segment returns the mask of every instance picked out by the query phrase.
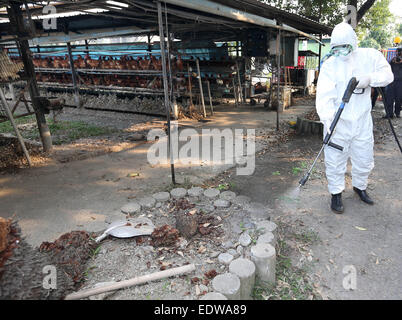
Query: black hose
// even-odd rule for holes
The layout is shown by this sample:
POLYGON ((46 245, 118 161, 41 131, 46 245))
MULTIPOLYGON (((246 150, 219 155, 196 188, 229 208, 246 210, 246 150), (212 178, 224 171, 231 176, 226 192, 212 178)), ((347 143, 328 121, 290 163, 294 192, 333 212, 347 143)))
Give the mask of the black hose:
POLYGON ((386 114, 386 116, 390 125, 391 129, 392 132, 396 141, 401 152, 402 154, 402 149, 401 145, 397 136, 388 111, 386 106, 388 105, 385 95, 381 87, 379 87, 375 88, 379 91, 383 99, 384 106, 386 114))

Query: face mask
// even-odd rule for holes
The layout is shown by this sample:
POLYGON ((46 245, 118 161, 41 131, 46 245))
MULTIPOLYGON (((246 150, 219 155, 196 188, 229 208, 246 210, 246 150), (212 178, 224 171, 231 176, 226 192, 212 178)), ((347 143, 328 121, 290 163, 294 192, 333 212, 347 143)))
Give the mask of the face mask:
POLYGON ((339 58, 343 61, 349 60, 350 54, 353 50, 353 48, 351 45, 347 44, 348 45, 343 45, 335 46, 331 49, 329 53, 324 56, 320 64, 322 67, 322 65, 326 60, 332 56, 338 57, 339 58))
POLYGON ((353 47, 350 45, 342 45, 338 46, 334 46, 330 51, 330 55, 337 57, 345 57, 349 55, 353 50, 353 47))

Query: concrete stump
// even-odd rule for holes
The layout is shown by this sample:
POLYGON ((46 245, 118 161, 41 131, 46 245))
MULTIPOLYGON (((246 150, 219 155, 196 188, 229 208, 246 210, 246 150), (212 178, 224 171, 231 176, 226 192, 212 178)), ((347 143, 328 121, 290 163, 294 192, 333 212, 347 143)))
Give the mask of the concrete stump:
POLYGON ((261 233, 262 234, 268 232, 269 232, 273 233, 276 238, 277 236, 277 226, 275 223, 268 220, 265 220, 258 222, 256 226, 257 231, 261 233))
POLYGON ((125 205, 121 208, 121 211, 125 214, 133 214, 139 212, 141 209, 141 205, 136 202, 132 202, 125 205))
POLYGON ((166 201, 170 199, 170 193, 168 192, 159 192, 157 193, 156 193, 152 195, 155 200, 162 202, 166 201))
POLYGON ((258 281, 271 285, 275 285, 275 275, 276 253, 275 249, 271 244, 261 243, 251 247, 251 260, 255 263, 256 269, 256 276, 258 281))
POLYGON ((177 199, 185 197, 187 193, 187 190, 183 188, 175 188, 171 190, 170 193, 173 198, 177 199))
POLYGON ((255 264, 251 261, 247 259, 241 258, 232 261, 229 266, 229 272, 234 274, 238 276, 241 282, 240 297, 241 300, 252 300, 252 293, 254 288, 255 282, 255 275, 256 271, 255 264))
POLYGON ((259 236, 257 242, 257 244, 266 243, 271 244, 274 248, 276 245, 276 239, 273 233, 271 232, 265 232, 265 233, 259 236))
POLYGON ((220 194, 220 198, 224 200, 231 201, 236 198, 236 194, 234 192, 230 191, 225 191, 220 194))
POLYGON ((211 199, 216 198, 220 193, 221 192, 217 189, 211 188, 204 190, 204 196, 211 199))
POLYGON ((231 205, 229 201, 222 199, 217 199, 219 200, 215 200, 213 204, 215 204, 213 205, 219 209, 220 208, 227 208, 231 206, 229 205, 231 205))
POLYGON ((239 239, 239 243, 244 247, 248 247, 246 246, 250 245, 252 240, 250 236, 247 232, 243 232, 240 236, 239 239))
POLYGON ((187 194, 191 197, 198 197, 202 195, 203 193, 203 188, 199 187, 194 187, 190 188, 187 192, 187 194))
POLYGON ((206 294, 199 300, 228 300, 223 294, 216 292, 211 292, 206 294))
POLYGON ((220 253, 218 257, 218 261, 223 264, 228 265, 231 263, 234 258, 234 256, 232 254, 228 253, 220 253))
POLYGON ((156 200, 152 197, 144 197, 139 200, 139 203, 142 207, 147 208, 151 208, 155 206, 156 202, 156 200))
POLYGON ((225 273, 215 277, 212 282, 212 284, 213 290, 222 294, 229 300, 239 300, 240 298, 240 287, 241 285, 239 277, 237 275, 230 273, 225 273))

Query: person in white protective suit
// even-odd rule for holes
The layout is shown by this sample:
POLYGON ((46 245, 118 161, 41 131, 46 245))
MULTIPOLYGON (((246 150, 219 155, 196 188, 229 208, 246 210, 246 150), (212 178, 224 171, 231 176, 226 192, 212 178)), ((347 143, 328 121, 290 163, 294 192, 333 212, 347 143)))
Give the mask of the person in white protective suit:
POLYGON ((337 25, 333 30, 330 43, 331 49, 329 57, 322 65, 317 83, 316 108, 321 121, 324 125, 324 136, 328 132, 336 112, 341 104, 343 95, 348 83, 352 77, 356 77, 358 84, 355 91, 350 100, 346 105, 334 131, 331 141, 343 147, 343 152, 326 145, 324 152, 328 189, 332 196, 331 201, 331 209, 337 213, 343 213, 344 209, 342 202, 342 193, 345 188, 345 180, 344 176, 347 168, 347 161, 350 156, 352 167, 352 182, 353 188, 363 202, 370 204, 374 203, 366 191, 369 175, 374 166, 373 147, 374 143, 373 134, 373 126, 371 111, 370 87, 384 87, 393 81, 393 74, 389 64, 379 51, 369 48, 358 48, 356 35, 352 27, 344 22, 337 25))

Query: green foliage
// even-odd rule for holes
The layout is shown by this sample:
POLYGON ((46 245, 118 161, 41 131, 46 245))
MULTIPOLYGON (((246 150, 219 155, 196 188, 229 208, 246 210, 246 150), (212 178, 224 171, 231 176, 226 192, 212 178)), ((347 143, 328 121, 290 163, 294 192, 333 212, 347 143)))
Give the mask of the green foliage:
POLYGON ((370 37, 366 37, 365 39, 360 42, 359 47, 365 48, 369 48, 380 49, 381 47, 381 45, 374 39, 370 37))
POLYGON ((358 35, 359 40, 361 40, 359 47, 369 47, 378 49, 382 48, 386 48, 392 45, 392 41, 394 33, 392 29, 391 24, 393 22, 394 18, 392 14, 389 9, 390 0, 379 0, 375 2, 375 3, 366 14, 359 23, 356 31, 358 35))

